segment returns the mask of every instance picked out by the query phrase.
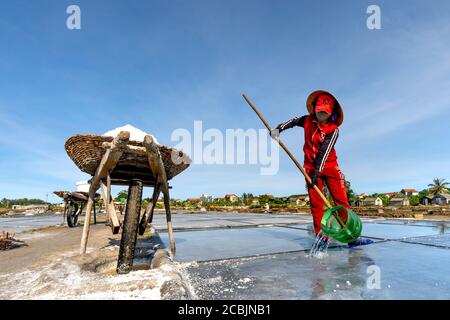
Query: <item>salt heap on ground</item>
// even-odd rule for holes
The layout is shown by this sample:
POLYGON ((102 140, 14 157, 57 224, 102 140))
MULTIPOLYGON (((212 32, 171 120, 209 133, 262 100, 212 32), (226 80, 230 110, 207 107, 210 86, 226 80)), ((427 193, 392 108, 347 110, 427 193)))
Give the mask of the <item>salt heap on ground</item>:
POLYGON ((130 132, 130 140, 135 141, 141 142, 143 141, 145 136, 147 135, 151 136, 154 142, 159 145, 159 143, 156 138, 152 135, 145 132, 129 124, 124 125, 126 126, 119 127, 109 131, 103 134, 103 136, 106 136, 115 137, 122 131, 126 131, 130 132))

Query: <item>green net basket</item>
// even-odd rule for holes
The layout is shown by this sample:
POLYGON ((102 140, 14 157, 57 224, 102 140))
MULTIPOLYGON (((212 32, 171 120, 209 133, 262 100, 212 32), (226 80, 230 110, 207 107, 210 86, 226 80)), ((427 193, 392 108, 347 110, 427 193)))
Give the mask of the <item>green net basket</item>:
POLYGON ((360 219, 356 213, 349 209, 345 208, 342 206, 336 206, 326 211, 321 221, 322 232, 326 235, 340 242, 347 243, 355 241, 361 235, 362 229, 362 223, 360 219), (343 227, 335 216, 339 216, 344 223, 343 227), (342 212, 346 212, 345 216, 342 212))

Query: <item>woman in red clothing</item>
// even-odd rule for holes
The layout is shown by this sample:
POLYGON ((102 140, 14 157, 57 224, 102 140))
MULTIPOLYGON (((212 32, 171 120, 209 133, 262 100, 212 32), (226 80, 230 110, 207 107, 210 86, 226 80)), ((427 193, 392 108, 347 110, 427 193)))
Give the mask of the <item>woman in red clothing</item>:
MULTIPOLYGON (((336 205, 340 205, 346 208, 350 208, 346 192, 345 176, 341 171, 337 162, 337 155, 334 147, 339 134, 339 127, 342 123, 344 118, 342 107, 336 98, 329 92, 322 90, 317 90, 310 94, 306 103, 309 115, 294 118, 277 126, 273 131, 272 136, 276 138, 280 132, 293 127, 299 126, 304 128, 305 143, 303 147, 304 155, 304 166, 308 175, 311 177, 313 185, 317 185, 320 190, 322 190, 324 180, 336 205)), ((314 230, 317 235, 321 229, 321 222, 324 212, 323 201, 316 191, 314 190, 312 185, 308 185, 308 191, 310 199, 310 204, 314 225, 314 230)), ((353 243, 349 244, 351 246, 362 245, 372 243, 371 240, 360 238, 353 243)))

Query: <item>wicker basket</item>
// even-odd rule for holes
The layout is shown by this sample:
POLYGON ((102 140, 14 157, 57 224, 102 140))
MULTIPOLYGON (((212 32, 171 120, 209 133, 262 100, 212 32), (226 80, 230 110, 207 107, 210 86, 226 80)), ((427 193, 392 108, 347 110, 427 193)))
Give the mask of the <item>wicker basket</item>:
MULTIPOLYGON (((65 146, 66 151, 70 157, 78 167, 82 171, 93 176, 106 150, 102 143, 113 141, 113 137, 94 135, 76 135, 71 137, 66 141, 65 146)), ((128 184, 129 180, 133 178, 140 179, 147 185, 154 185, 155 179, 149 165, 147 156, 143 154, 124 152, 121 157, 117 165, 111 173, 111 181, 116 184, 128 184)), ((183 171, 190 165, 191 159, 181 151, 161 145, 158 145, 166 172, 168 181, 183 171), (177 160, 184 159, 179 163, 173 163, 172 156, 177 160)), ((142 142, 130 141, 127 144, 135 146, 143 146, 142 142)))

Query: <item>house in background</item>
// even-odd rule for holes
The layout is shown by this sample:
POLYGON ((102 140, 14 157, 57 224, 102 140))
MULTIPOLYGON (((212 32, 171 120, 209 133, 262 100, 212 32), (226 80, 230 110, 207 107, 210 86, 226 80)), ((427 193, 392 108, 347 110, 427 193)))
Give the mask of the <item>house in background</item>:
POLYGON ((257 197, 251 199, 251 205, 260 205, 260 203, 259 198, 255 198, 257 197))
POLYGON ((200 198, 188 198, 187 201, 190 202, 197 202, 202 203, 202 199, 200 198))
POLYGON ((405 198, 395 197, 397 198, 391 198, 389 201, 390 206, 400 207, 401 206, 409 206, 410 204, 409 199, 405 198))
POLYGON ((357 206, 382 206, 383 204, 382 199, 378 197, 368 197, 366 198, 357 200, 356 203, 357 206))
POLYGON ((446 205, 450 204, 450 194, 438 194, 433 197, 431 202, 432 204, 441 205, 446 205))
POLYGON ((231 202, 235 202, 239 201, 239 197, 237 195, 233 194, 227 194, 226 196, 225 194, 225 199, 231 202))
POLYGON ((213 197, 207 194, 202 194, 200 197, 201 201, 206 203, 211 202, 213 201, 213 197))
POLYGON ((425 196, 421 198, 420 203, 423 205, 431 205, 432 203, 433 196, 425 196))
POLYGON ((417 195, 420 193, 417 190, 413 189, 403 189, 399 192, 408 197, 417 195))
POLYGON ((302 206, 307 204, 310 200, 309 196, 308 194, 304 194, 302 195, 292 196, 288 198, 288 201, 292 204, 294 204, 298 206, 302 206))
POLYGON ((398 193, 396 192, 386 192, 382 194, 384 195, 388 198, 395 197, 395 195, 398 193))
POLYGON ((33 210, 45 212, 46 211, 49 209, 49 205, 47 204, 39 204, 35 205, 12 205, 12 209, 15 210, 33 210))

